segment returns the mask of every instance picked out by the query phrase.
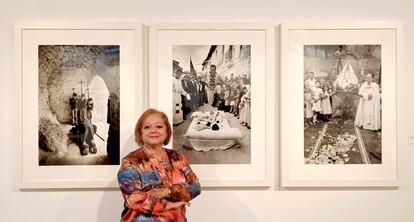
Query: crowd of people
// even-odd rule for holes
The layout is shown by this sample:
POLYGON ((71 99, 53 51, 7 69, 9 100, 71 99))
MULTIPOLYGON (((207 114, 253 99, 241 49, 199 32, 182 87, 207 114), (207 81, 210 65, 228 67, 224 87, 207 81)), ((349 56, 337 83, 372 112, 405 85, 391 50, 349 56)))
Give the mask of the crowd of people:
POLYGON ((212 106, 217 108, 219 110, 232 114, 240 120, 240 124, 250 129, 251 125, 251 93, 250 80, 246 75, 234 77, 234 74, 230 74, 230 78, 225 77, 224 79, 219 78, 213 90, 213 97, 212 106))
POLYGON ((177 69, 174 74, 173 82, 174 106, 173 124, 177 125, 183 122, 191 112, 195 111, 201 106, 205 104, 209 104, 216 109, 233 115, 240 120, 240 124, 250 129, 251 125, 251 104, 251 97, 250 80, 246 74, 239 76, 234 76, 233 72, 228 78, 227 76, 223 78, 216 72, 216 66, 211 64, 210 71, 208 74, 210 78, 208 82, 202 75, 190 74, 183 74, 182 69, 177 69))
POLYGON ((187 117, 189 113, 193 112, 203 105, 208 103, 208 95, 207 97, 208 89, 208 85, 204 79, 200 76, 196 76, 195 74, 183 74, 182 69, 177 69, 174 75, 173 81, 174 107, 173 124, 176 125, 182 123, 187 117))

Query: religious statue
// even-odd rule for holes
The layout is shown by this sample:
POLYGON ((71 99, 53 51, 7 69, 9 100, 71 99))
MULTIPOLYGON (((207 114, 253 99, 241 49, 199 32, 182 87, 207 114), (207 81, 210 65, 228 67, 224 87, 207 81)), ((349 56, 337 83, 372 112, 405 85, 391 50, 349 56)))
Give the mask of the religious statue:
POLYGON ((338 59, 337 66, 337 71, 341 70, 338 74, 338 75, 335 81, 337 87, 346 91, 352 91, 352 87, 358 87, 358 78, 352 66, 352 61, 356 59, 359 59, 359 56, 352 52, 350 46, 347 46, 347 49, 343 50, 343 47, 340 45, 338 49, 335 53, 335 55, 338 59))

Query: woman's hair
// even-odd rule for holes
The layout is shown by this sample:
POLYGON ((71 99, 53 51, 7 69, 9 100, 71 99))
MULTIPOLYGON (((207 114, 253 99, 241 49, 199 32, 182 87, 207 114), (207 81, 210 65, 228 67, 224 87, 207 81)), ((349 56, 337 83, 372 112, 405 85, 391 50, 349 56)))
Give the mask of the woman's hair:
POLYGON ((140 146, 142 146, 144 144, 142 138, 142 129, 145 119, 149 116, 155 114, 160 116, 163 120, 167 128, 167 136, 163 143, 165 145, 167 145, 169 142, 172 134, 172 130, 167 116, 164 112, 151 108, 149 109, 147 109, 140 117, 136 124, 135 129, 135 142, 140 146))

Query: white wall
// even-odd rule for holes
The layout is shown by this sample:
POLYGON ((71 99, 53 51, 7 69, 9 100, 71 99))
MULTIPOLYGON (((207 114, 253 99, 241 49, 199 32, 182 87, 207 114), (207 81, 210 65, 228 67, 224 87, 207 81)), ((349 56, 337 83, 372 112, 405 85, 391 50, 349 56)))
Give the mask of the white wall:
POLYGON ((413 136, 414 110, 414 69, 410 69, 414 61, 414 2, 410 0, 383 1, 379 0, 350 0, 346 1, 320 0, 301 1, 261 0, 252 1, 246 0, 214 0, 206 1, 184 0, 167 1, 153 0, 122 0, 114 1, 92 0, 74 0, 66 1, 46 0, 30 1, 16 0, 10 1, 0 0, 0 93, 1 97, 0 120, 0 221, 106 221, 110 222, 118 221, 122 206, 121 194, 117 191, 82 191, 22 192, 16 189, 14 182, 14 152, 17 148, 13 140, 13 108, 14 42, 13 23, 19 21, 67 21, 78 20, 167 22, 176 21, 180 22, 229 21, 233 22, 254 21, 271 22, 277 24, 281 22, 303 20, 341 21, 345 20, 358 21, 394 21, 403 22, 405 26, 404 42, 405 46, 404 60, 404 69, 398 78, 398 146, 406 158, 402 160, 404 167, 401 171, 402 184, 399 190, 320 190, 294 191, 278 190, 276 185, 268 190, 204 190, 201 196, 196 199, 188 210, 188 221, 287 221, 292 222, 313 221, 317 222, 332 221, 342 221, 409 222, 414 221, 414 161, 409 157, 414 157, 414 146, 409 143, 409 137, 413 136))

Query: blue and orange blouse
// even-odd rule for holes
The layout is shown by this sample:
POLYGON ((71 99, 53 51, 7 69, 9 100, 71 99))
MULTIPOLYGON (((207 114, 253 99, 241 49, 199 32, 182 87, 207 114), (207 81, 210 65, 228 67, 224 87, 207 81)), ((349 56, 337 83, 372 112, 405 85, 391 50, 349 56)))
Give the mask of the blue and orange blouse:
POLYGON ((178 208, 165 210, 167 201, 174 202, 182 201, 187 202, 198 196, 201 192, 200 185, 197 177, 189 166, 189 163, 185 156, 171 149, 165 149, 162 160, 160 161, 148 157, 143 148, 140 148, 128 154, 122 161, 120 169, 118 173, 118 180, 125 202, 124 201, 125 209, 120 220, 123 222, 150 222, 166 222, 168 221, 181 222, 187 221, 185 216, 186 210, 185 204, 178 208), (170 188, 171 193, 167 199, 161 199, 146 193, 153 188, 163 188, 166 187, 170 188))

